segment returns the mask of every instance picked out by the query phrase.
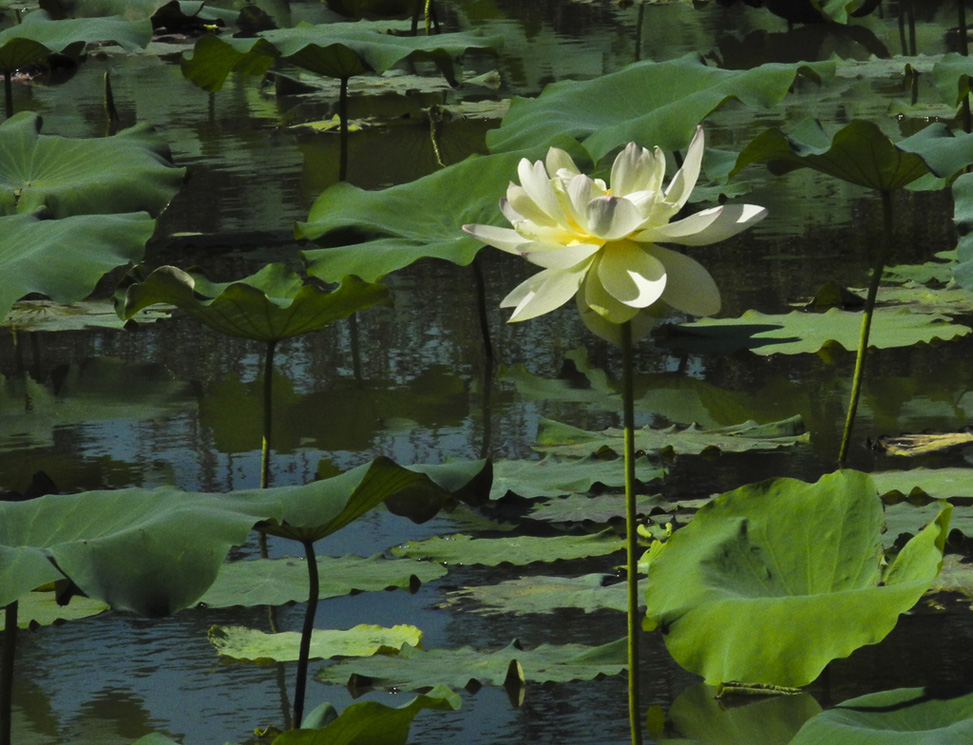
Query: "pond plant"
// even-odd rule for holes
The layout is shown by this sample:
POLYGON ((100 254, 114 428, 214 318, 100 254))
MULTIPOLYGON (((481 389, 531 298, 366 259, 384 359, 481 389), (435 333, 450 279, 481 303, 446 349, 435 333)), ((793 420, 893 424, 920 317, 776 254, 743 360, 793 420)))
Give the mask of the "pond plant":
POLYGON ((552 311, 573 298, 587 329, 622 349, 625 494, 629 701, 632 743, 643 742, 639 688, 638 547, 635 474, 633 362, 632 344, 650 331, 663 306, 698 316, 719 312, 720 295, 712 276, 694 259, 656 244, 705 245, 733 236, 765 217, 766 209, 752 205, 720 206, 672 221, 687 203, 699 176, 704 148, 703 129, 698 128, 681 166, 664 189, 667 160, 659 148, 652 151, 630 142, 614 160, 609 181, 584 176, 566 151, 551 147, 544 161, 521 160, 517 169, 521 184, 511 183, 499 206, 513 228, 499 228, 488 225, 465 225, 464 230, 483 242, 528 260, 544 269, 512 290, 501 302, 501 307, 513 308, 510 322, 527 320, 552 311))
MULTIPOLYGON (((14 659, 21 654, 43 669, 50 639, 22 645, 21 628, 68 619, 49 635, 88 650, 110 623, 125 630, 124 616, 192 615, 176 633, 210 624, 207 648, 224 660, 295 663, 293 696, 278 666, 284 725, 275 745, 405 743, 419 711, 453 712, 482 685, 501 686, 516 707, 532 682, 577 685, 543 723, 545 735, 570 745, 577 722, 611 742, 621 738, 620 674, 628 670, 628 739, 664 742, 923 743, 970 736, 969 691, 917 685, 912 664, 900 689, 860 696, 822 711, 814 695, 873 644, 926 655, 942 635, 951 658, 967 646, 963 634, 926 632, 929 608, 955 603, 964 578, 971 490, 967 431, 973 231, 973 151, 968 134, 969 67, 962 2, 642 3, 630 12, 613 2, 559 2, 556 34, 524 4, 402 1, 403 25, 335 23, 317 0, 199 3, 154 0, 44 1, 47 11, 20 16, 0 1, 0 58, 9 117, 0 128, 0 312, 14 329, 0 379, 0 444, 6 460, 0 506, 0 605, 5 612, 0 680, 0 745, 20 741, 14 659), (389 144, 406 160, 410 127, 423 133, 432 115, 349 130, 348 81, 428 63, 454 84, 465 52, 494 50, 503 99, 435 105, 447 132, 484 109, 492 120, 450 165, 402 184, 382 160, 389 144), (283 75, 285 63, 339 80, 340 181, 317 196, 292 189, 296 175, 249 162, 265 149, 297 154, 283 90, 234 83, 231 126, 202 135, 186 81, 215 92, 233 72, 283 75), (204 408, 233 406, 231 397, 187 395, 188 384, 251 358, 234 339, 262 343, 262 409, 238 430, 261 426, 260 489, 234 488, 255 449, 188 438, 175 458, 148 430, 208 429, 204 408), (453 266, 471 263, 486 243, 484 295, 511 284, 499 304, 530 324, 503 328, 498 349, 517 363, 489 368, 483 390, 471 379, 453 266), (122 319, 172 304, 219 334, 197 340, 178 318, 124 334, 22 322, 32 303, 109 297, 124 266, 144 263, 114 294, 122 319), (410 624, 317 629, 321 600, 374 590, 416 587, 445 577, 435 591, 432 631, 410 624), (271 403, 275 364, 314 388, 356 386, 348 401, 289 423, 303 469, 286 468, 288 445, 274 446, 271 403), (871 268, 863 312, 756 312, 797 291, 826 264, 845 287, 863 254, 871 268), (365 356, 385 363, 389 387, 364 407, 372 388, 341 378, 346 350, 326 326, 368 307, 388 304, 394 292, 398 307, 378 313, 365 356), (406 705, 306 706, 311 659, 326 660, 314 679, 332 685, 417 692, 406 705), (141 124, 107 138, 88 139, 109 71, 112 90, 144 119, 165 119, 160 136, 141 124), (49 63, 56 52, 78 64, 75 80, 55 93, 25 86, 25 111, 12 116, 12 74, 49 63), (647 713, 640 695, 639 657, 653 643, 666 679, 669 659, 705 682, 679 693, 656 681, 647 713), (207 236, 181 231, 188 215, 219 212, 222 181, 259 193, 207 236), (297 603, 295 631, 249 629, 230 608, 297 603), (844 468, 860 403, 881 453, 854 453, 873 473, 844 468), (252 531, 299 543, 304 557, 251 558, 252 531), (361 544, 375 529, 384 553, 367 558, 322 556, 320 542, 361 544), (346 183, 348 140, 359 137, 378 153, 361 165, 362 185, 346 183), (496 375, 497 423, 454 412, 474 394, 489 398, 496 375), (64 482, 57 470, 67 458, 96 464, 98 487, 64 482), (843 198, 845 183, 879 192, 880 230, 859 218, 871 202, 843 198), (270 225, 273 242, 245 257, 250 275, 228 283, 254 235, 270 225), (383 511, 432 523, 419 538, 386 526, 383 511), (925 434, 921 450, 877 433, 902 428, 958 430, 925 434), (483 436, 485 461, 450 460, 493 425, 504 437, 483 436), (737 708, 714 698, 810 690, 737 708), (309 279, 289 268, 293 221, 309 279), (146 35, 163 8, 175 21, 156 45, 146 35), (79 396, 78 361, 94 353, 86 382, 101 395, 79 396), (177 80, 163 95, 142 82, 147 69, 177 80), (711 37, 700 18, 721 28, 744 13, 748 28, 711 37), (53 471, 20 494, 23 465, 53 471), (303 422, 332 416, 327 446, 303 422), (875 87, 905 91, 908 101, 874 102, 875 87), (194 170, 176 214, 165 211, 185 180, 184 162, 194 170), (833 109, 840 125, 793 122, 833 109), (583 326, 593 333, 584 349, 564 348, 583 326), (891 46, 899 34, 903 56, 864 59, 891 46), (521 256, 542 270, 530 277, 505 255, 521 256), (844 421, 836 472, 830 430, 844 421), (399 37, 424 14, 427 36, 399 37), (853 375, 843 373, 840 346, 857 357, 853 375), (889 266, 900 247, 923 263, 889 266), (929 468, 895 469, 903 452, 929 468), (597 16, 625 22, 603 37, 597 16), (721 302, 739 317, 679 321, 719 313, 721 302), (585 644, 571 635, 575 612, 581 615, 585 644), (714 243, 706 269, 693 248, 714 243), (207 268, 179 270, 187 252, 207 268), (863 57, 823 59, 831 47, 863 57), (415 391, 428 416, 403 403, 415 391), (821 202, 835 228, 807 207, 821 202), (142 445, 134 463, 116 452, 142 445), (555 313, 574 297, 579 314, 555 313), (689 199, 717 205, 693 213, 689 199)), ((139 745, 199 742, 200 721, 160 724, 154 710, 139 745)), ((517 712, 518 732, 546 714, 540 705, 517 712)), ((234 728, 257 716, 241 695, 234 728)), ((326 401, 289 391, 295 409, 326 401)), ((49 725, 29 721, 26 742, 49 725)))

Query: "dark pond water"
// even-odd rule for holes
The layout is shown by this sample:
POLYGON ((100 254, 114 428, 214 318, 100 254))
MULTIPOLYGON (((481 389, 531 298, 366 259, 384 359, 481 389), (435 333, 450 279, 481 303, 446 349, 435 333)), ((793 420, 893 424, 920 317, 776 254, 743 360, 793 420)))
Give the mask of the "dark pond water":
MULTIPOLYGON (((281 345, 277 358, 274 484, 297 484, 386 455, 404 464, 459 459, 528 457, 541 417, 591 428, 618 424, 616 413, 589 404, 531 398, 513 383, 520 365, 541 378, 571 378, 566 353, 584 346, 591 364, 618 375, 619 355, 587 334, 571 308, 510 327, 496 304, 532 269, 488 248, 482 255, 499 371, 486 364, 479 341, 473 275, 467 268, 425 261, 388 278, 396 306, 360 314, 357 366, 347 323, 281 345)), ((263 348, 226 339, 179 315, 129 334, 107 329, 42 333, 0 331, 0 487, 21 489, 42 468, 65 490, 168 484, 203 492, 259 486, 259 385, 263 348)), ((221 280, 241 276, 272 259, 298 264, 292 229, 319 193, 337 178, 337 137, 292 131, 284 124, 333 113, 334 100, 276 99, 250 79, 234 78, 212 99, 183 78, 176 47, 137 55, 92 55, 65 86, 15 85, 15 106, 43 113, 46 132, 74 136, 100 135, 102 75, 110 69, 123 120, 157 124, 191 178, 161 220, 148 262, 203 265, 221 280)), ((697 51, 732 67, 837 55, 862 61, 825 90, 799 90, 785 108, 757 113, 730 104, 707 123, 708 142, 732 150, 768 124, 814 116, 829 122, 886 117, 892 102, 910 97, 900 75, 868 58, 912 51, 895 3, 847 28, 794 28, 765 11, 679 3, 645 6, 638 43, 639 9, 606 0, 522 2, 441 2, 446 27, 504 36, 502 56, 471 60, 471 73, 500 70, 500 96, 535 95, 550 81, 598 77, 639 58, 662 60, 697 51)), ((20 636, 14 725, 18 744, 125 743, 156 730, 195 745, 247 740, 254 727, 284 720, 294 667, 221 665, 205 637, 212 624, 266 626, 265 610, 196 610, 151 623, 115 612, 20 636)), ((638 379, 650 392, 638 406, 639 424, 727 424, 724 404, 733 400, 760 422, 801 415, 811 433, 811 443, 783 454, 678 458, 663 486, 667 497, 698 497, 776 475, 812 478, 833 469, 854 358, 843 350, 801 356, 681 355, 647 342, 638 349, 638 379)), ((866 249, 881 225, 881 204, 867 193, 804 172, 780 181, 763 176, 746 200, 769 207, 769 218, 740 238, 698 251, 723 291, 724 313, 781 312, 829 279, 860 288, 867 280, 866 249)), ((601 644, 625 634, 622 614, 565 609, 552 615, 490 616, 441 608, 446 588, 540 571, 509 568, 456 570, 417 592, 371 593, 321 603, 319 626, 413 623, 424 631, 426 647, 500 647, 512 640, 601 644)), ((610 743, 627 741, 625 680, 619 677, 587 683, 529 687, 523 706, 514 709, 499 688, 464 695, 460 712, 421 714, 413 728, 414 743, 610 743)), ((955 430, 973 407, 973 357, 969 338, 938 347, 886 350, 874 354, 850 464, 868 471, 902 466, 867 449, 866 438, 899 431, 955 430)), ((956 620, 929 630, 925 616, 905 619, 886 642, 838 662, 812 691, 823 704, 870 690, 970 677, 970 628, 956 620)), ((392 99, 409 117, 352 135, 350 181, 365 188, 410 181, 436 168, 428 120, 414 104, 392 99)), ((893 263, 920 262, 955 245, 949 199, 942 193, 898 194, 893 263)), ((446 515, 420 527, 377 512, 317 546, 325 555, 375 554, 403 541, 481 527, 469 514, 446 515)), ((644 703, 666 708, 697 679, 673 664, 657 635, 645 637, 644 703)), ((953 48, 954 5, 926 2, 915 29, 917 51, 935 56, 953 48)), ((497 122, 446 122, 439 145, 447 162, 484 150, 483 131, 497 122)), ((311 683, 309 701, 351 702, 346 688, 311 683)), ((292 1, 293 20, 320 20, 320 3, 292 1)), ((299 628, 303 607, 281 608, 280 628, 299 628)), ((612 570, 608 561, 560 567, 567 574, 612 570)), ((399 704, 412 694, 370 693, 367 698, 399 704)), ((962 453, 925 464, 963 463, 962 453)))

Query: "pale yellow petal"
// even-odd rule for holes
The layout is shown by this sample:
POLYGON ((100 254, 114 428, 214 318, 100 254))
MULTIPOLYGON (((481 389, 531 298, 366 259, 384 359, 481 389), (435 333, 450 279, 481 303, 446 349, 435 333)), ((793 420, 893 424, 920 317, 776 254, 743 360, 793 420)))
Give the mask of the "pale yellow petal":
POLYGON ((654 153, 631 142, 621 151, 614 161, 610 178, 611 191, 614 196, 628 196, 634 192, 647 191, 656 192, 661 185, 665 169, 665 158, 657 148, 654 153))
POLYGON ((630 320, 637 314, 639 309, 621 302, 607 291, 600 279, 598 268, 600 261, 600 256, 598 261, 587 272, 582 290, 579 294, 583 294, 585 305, 611 323, 622 323, 630 320))
POLYGON ((463 230, 481 242, 508 252, 522 255, 521 247, 529 244, 529 240, 513 229, 497 227, 488 225, 469 224, 461 226, 463 230))
POLYGON ((509 319, 510 322, 527 320, 549 312, 559 307, 569 300, 577 291, 584 276, 584 270, 547 269, 529 278, 512 290, 500 303, 500 307, 513 307, 514 311, 509 319))
MULTIPOLYGON (((613 323, 605 318, 585 303, 584 294, 580 292, 577 295, 577 305, 580 316, 586 327, 593 333, 608 342, 620 347, 622 343, 621 336, 621 324, 613 323)), ((631 327, 631 338, 633 342, 637 341, 647 335, 654 327, 656 319, 654 309, 640 310, 630 321, 631 327)))
POLYGON ((768 212, 765 208, 754 205, 728 205, 705 210, 678 221, 646 230, 633 236, 634 240, 645 242, 664 242, 692 246, 708 245, 736 235, 764 218, 768 212))
POLYGON ((592 235, 607 241, 614 241, 628 236, 643 223, 643 216, 635 205, 623 198, 611 197, 597 197, 588 202, 585 215, 589 231, 592 235))
POLYGON ((569 269, 584 261, 589 260, 600 250, 601 246, 596 244, 578 244, 567 246, 560 245, 554 246, 550 244, 528 244, 528 250, 522 254, 530 262, 545 268, 556 269, 569 269))
POLYGON ((600 255, 598 266, 598 274, 600 282, 608 293, 619 302, 634 308, 645 308, 660 299, 666 287, 666 267, 657 259, 637 244, 630 241, 620 241, 606 245, 600 255))
MULTIPOLYGON (((554 192, 544 164, 541 160, 531 164, 529 160, 522 159, 518 167, 521 185, 529 198, 536 204, 538 208, 553 220, 557 221, 559 216, 559 210, 554 192)), ((514 208, 521 211, 515 203, 514 208)), ((510 191, 508 188, 508 199, 510 191)))
POLYGON ((661 297, 664 302, 674 308, 692 315, 701 316, 713 315, 719 312, 721 304, 720 294, 717 286, 711 275, 700 263, 685 255, 659 246, 652 246, 652 252, 665 266, 667 279, 665 289, 661 297))
POLYGON ((703 131, 702 127, 698 126, 694 137, 689 146, 682 166, 676 174, 666 191, 666 200, 675 206, 677 212, 685 205, 697 181, 701 168, 701 162, 705 148, 703 131))

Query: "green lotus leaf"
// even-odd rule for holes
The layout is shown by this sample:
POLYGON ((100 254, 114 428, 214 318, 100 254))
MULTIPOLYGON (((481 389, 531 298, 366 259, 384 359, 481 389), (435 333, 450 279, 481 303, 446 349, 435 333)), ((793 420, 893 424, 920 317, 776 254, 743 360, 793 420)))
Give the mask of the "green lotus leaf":
POLYGON ((661 628, 669 651, 680 665, 703 676, 707 683, 736 682, 794 687, 809 684, 833 658, 845 657, 860 646, 879 642, 893 628, 899 615, 913 606, 939 573, 951 509, 948 505, 885 568, 881 540, 882 504, 868 475, 853 471, 838 471, 810 484, 792 479, 777 479, 746 486, 720 496, 701 509, 689 525, 677 531, 649 563, 646 628, 661 628))
POLYGON ((954 108, 959 106, 971 93, 970 79, 973 75, 973 66, 969 57, 955 52, 949 52, 941 57, 933 67, 932 76, 935 85, 942 98, 954 108))
POLYGON ((124 318, 130 318, 137 312, 151 305, 162 303, 175 305, 210 328, 227 335, 272 342, 310 332, 376 304, 389 304, 389 294, 385 286, 366 283, 353 276, 343 278, 339 287, 330 293, 311 283, 305 283, 299 275, 282 264, 269 264, 251 276, 235 282, 214 284, 199 271, 184 271, 176 267, 164 266, 155 270, 142 281, 127 286, 120 303, 119 314, 124 318))
MULTIPOLYGON (((65 304, 47 300, 22 300, 15 303, 0 326, 8 326, 18 331, 43 332, 79 331, 96 328, 122 330, 126 322, 121 320, 115 311, 112 301, 108 299, 89 299, 82 301, 65 304)), ((159 308, 143 310, 132 319, 140 324, 148 324, 171 316, 170 311, 159 308)), ((0 218, 0 226, 4 225, 3 220, 12 218, 0 218)))
MULTIPOLYGON (((589 492, 596 483, 612 488, 624 486, 625 474, 621 461, 600 459, 590 454, 577 459, 566 459, 547 456, 540 460, 503 460, 495 462, 492 498, 499 498, 510 492, 526 498, 548 497, 589 492)), ((636 478, 643 483, 648 483, 662 477, 666 471, 652 464, 644 457, 639 457, 635 464, 636 478)))
MULTIPOLYGON (((338 656, 351 657, 365 657, 377 654, 390 655, 397 653, 404 645, 419 646, 423 634, 416 626, 402 625, 386 628, 374 625, 361 624, 347 630, 315 629, 311 635, 309 659, 331 659, 338 656)), ((247 662, 268 663, 273 661, 286 662, 298 660, 302 634, 298 632, 284 632, 269 634, 259 630, 236 626, 224 627, 214 626, 209 629, 208 637, 219 656, 247 662)))
POLYGON ((778 105, 800 74, 819 82, 834 76, 835 62, 783 64, 765 64, 749 70, 727 70, 705 65, 696 53, 665 62, 642 61, 589 81, 565 81, 548 85, 537 99, 514 98, 500 128, 487 133, 487 145, 492 153, 506 152, 547 145, 565 136, 579 140, 596 160, 632 140, 647 146, 657 145, 665 151, 680 150, 688 145, 699 122, 730 100, 737 100, 750 107, 766 108, 778 105))
POLYGON ((325 190, 312 206, 307 222, 296 224, 297 238, 305 238, 327 247, 302 252, 309 274, 330 283, 347 274, 355 274, 368 281, 375 281, 422 258, 440 258, 459 265, 468 265, 484 244, 462 231, 462 224, 499 224, 504 220, 497 206, 510 180, 516 174, 520 153, 492 156, 475 156, 411 182, 377 191, 367 191, 341 181, 325 190))
MULTIPOLYGON (((611 523, 623 523, 625 519, 625 501, 621 493, 593 495, 575 494, 552 499, 540 500, 532 503, 528 515, 530 519, 559 523, 582 523, 590 525, 603 525, 611 523)), ((664 499, 659 495, 645 495, 639 494, 636 498, 636 514, 642 518, 651 514, 653 520, 657 520, 659 513, 669 518, 672 514, 663 510, 682 510, 685 503, 681 501, 676 503, 664 499)), ((621 464, 620 460, 611 461, 617 470, 621 464)), ((660 479, 663 472, 660 468, 660 479)))
MULTIPOLYGON (((308 574, 306 562, 295 558, 236 561, 222 565, 214 583, 200 599, 200 603, 208 607, 275 605, 306 601, 308 593, 308 574)), ((355 592, 384 590, 398 588, 414 591, 420 583, 425 583, 443 576, 447 571, 444 567, 430 562, 401 559, 391 560, 378 555, 367 558, 348 556, 338 558, 318 557, 320 583, 319 598, 323 599, 348 595, 355 592)))
POLYGON ((936 124, 930 125, 911 137, 895 143, 874 123, 857 119, 829 137, 819 121, 806 121, 789 137, 778 127, 766 130, 751 141, 741 152, 730 174, 731 178, 743 168, 755 162, 767 162, 772 173, 781 174, 800 168, 807 167, 857 185, 886 192, 901 188, 930 173, 940 178, 948 178, 973 162, 973 136, 966 134, 956 136, 946 125, 936 124))
POLYGON ((542 537, 524 536, 493 538, 473 538, 468 535, 459 534, 442 537, 438 536, 422 541, 412 541, 393 547, 390 551, 394 556, 418 559, 430 559, 446 565, 473 565, 496 566, 505 563, 524 565, 536 562, 547 562, 607 555, 624 549, 624 541, 609 530, 595 535, 542 537))
POLYGON ((181 62, 184 75, 205 90, 218 91, 230 72, 235 69, 248 74, 263 74, 277 58, 317 74, 342 79, 370 72, 381 73, 406 60, 414 62, 431 61, 452 85, 456 84, 455 60, 471 49, 482 50, 492 49, 498 41, 464 33, 451 33, 426 36, 396 36, 386 33, 383 27, 365 23, 335 23, 274 30, 261 33, 259 37, 250 39, 225 39, 206 35, 197 42, 192 58, 184 57, 181 62))
POLYGON ((952 192, 954 204, 954 215, 953 220, 959 235, 956 261, 953 267, 953 276, 957 284, 968 290, 973 290, 973 174, 962 174, 952 184, 952 192))
POLYGON ((501 650, 487 652, 465 647, 453 650, 421 650, 405 646, 396 657, 375 657, 347 660, 322 668, 317 675, 317 680, 328 683, 346 683, 353 674, 356 686, 391 687, 404 690, 416 690, 438 684, 461 689, 472 683, 482 685, 504 685, 513 667, 522 681, 541 682, 566 682, 576 680, 589 680, 599 676, 618 674, 626 669, 626 640, 622 639, 597 647, 590 647, 578 644, 558 645, 542 645, 527 651, 516 641, 501 650))
MULTIPOLYGON (((667 337, 660 343, 674 348, 700 350, 705 349, 726 351, 745 348, 758 355, 815 353, 832 341, 850 351, 855 351, 860 341, 861 314, 834 308, 822 314, 797 311, 780 315, 770 315, 748 310, 739 318, 715 319, 707 318, 667 328, 667 337)), ((870 347, 878 348, 909 347, 921 342, 930 343, 936 340, 949 340, 970 334, 970 327, 951 322, 946 315, 915 313, 906 308, 875 308, 869 343, 870 347)))
POLYGON ((87 595, 117 608, 151 616, 164 615, 194 604, 213 583, 231 546, 243 544, 255 523, 267 532, 301 541, 315 541, 335 532, 400 490, 417 490, 422 485, 441 491, 424 475, 403 468, 385 457, 380 458, 340 475, 301 486, 239 491, 228 494, 187 493, 172 487, 87 492, 49 496, 23 502, 0 502, 0 607, 8 604, 41 585, 67 576, 87 595))
MULTIPOLYGON (((713 429, 701 429, 693 425, 683 428, 673 426, 662 429, 647 427, 636 429, 634 434, 636 451, 651 452, 672 451, 677 453, 698 454, 714 448, 724 452, 739 452, 775 449, 809 441, 800 416, 778 422, 759 424, 753 422, 713 429)), ((541 420, 534 450, 566 457, 583 457, 606 449, 617 454, 623 452, 624 430, 611 428, 596 433, 548 420, 541 420)))
POLYGON ((104 602, 80 596, 71 597, 69 604, 63 605, 59 602, 54 591, 46 590, 26 593, 18 599, 18 627, 23 628, 34 628, 38 626, 47 626, 98 615, 110 608, 104 602))
POLYGON ((479 585, 460 588, 446 592, 446 603, 450 606, 460 606, 465 610, 486 615, 503 614, 556 613, 567 607, 577 608, 590 612, 606 609, 624 612, 627 607, 627 584, 610 575, 598 574, 589 574, 578 577, 538 576, 523 577, 491 585, 479 585))
MULTIPOLYGON (((957 249, 937 252, 934 260, 919 264, 904 264, 886 267, 883 273, 883 281, 897 283, 913 282, 925 285, 933 283, 937 285, 945 285, 952 279, 955 262, 957 258, 957 249)), ((958 182, 962 177, 961 176, 954 183, 958 182)))
POLYGON ((902 471, 875 472, 871 475, 882 495, 895 493, 911 499, 922 497, 930 499, 946 499, 956 497, 973 498, 973 469, 956 467, 931 469, 919 468, 902 471))
POLYGON ((392 707, 373 701, 367 701, 351 704, 338 715, 330 705, 315 710, 305 719, 303 728, 285 732, 274 739, 273 745, 406 745, 412 720, 422 709, 459 710, 461 703, 461 698, 447 687, 436 686, 424 694, 418 696, 408 703, 398 707, 392 707), (313 723, 313 719, 320 719, 320 723, 313 723))
POLYGON ((717 697, 715 688, 704 684, 695 684, 678 695, 666 713, 667 732, 659 734, 658 743, 683 743, 695 745, 786 745, 807 720, 821 712, 821 707, 811 694, 803 694, 759 697, 745 705, 728 705, 717 697))
POLYGON ((151 24, 143 21, 131 21, 122 16, 81 19, 54 20, 46 11, 41 10, 26 14, 20 24, 0 31, 0 72, 7 73, 47 58, 52 52, 77 56, 88 42, 113 42, 129 51, 144 48, 151 39, 152 31, 151 24))
POLYGON ((840 743, 844 745, 940 745, 965 742, 973 738, 973 694, 967 689, 953 689, 945 687, 925 687, 877 692, 850 699, 810 719, 791 741, 790 745, 823 745, 827 743, 840 743))
POLYGON ((90 294, 103 276, 117 267, 142 259, 146 243, 154 232, 155 222, 146 212, 128 214, 98 215, 80 215, 54 220, 30 214, 0 216, 0 320, 6 317, 17 300, 30 293, 39 293, 59 302, 68 303, 81 300, 90 294))
POLYGON ((55 217, 88 214, 118 214, 144 211, 156 216, 163 211, 183 183, 186 171, 172 165, 168 147, 145 125, 136 125, 108 138, 74 139, 40 134, 41 118, 34 113, 22 112, 0 124, 0 215, 24 214, 46 209, 55 217))

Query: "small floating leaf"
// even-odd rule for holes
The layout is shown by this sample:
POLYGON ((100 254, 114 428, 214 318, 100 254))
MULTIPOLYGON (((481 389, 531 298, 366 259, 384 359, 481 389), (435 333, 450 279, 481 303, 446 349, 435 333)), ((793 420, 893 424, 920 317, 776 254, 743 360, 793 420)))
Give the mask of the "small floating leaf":
MULTIPOLYGON (((361 624, 347 630, 315 629, 312 633, 309 659, 329 659, 340 656, 353 657, 366 657, 378 654, 388 655, 395 654, 405 645, 418 646, 423 634, 417 627, 409 625, 399 625, 389 628, 373 625, 361 624)), ((215 626, 208 631, 209 640, 219 655, 237 660, 260 663, 298 661, 302 634, 298 632, 267 633, 259 630, 236 626, 225 627, 215 626)))
POLYGON ((443 537, 437 536, 423 541, 409 542, 391 549, 393 555, 419 559, 430 559, 454 566, 473 565, 497 566, 505 562, 520 565, 605 555, 624 549, 624 540, 608 531, 594 535, 541 537, 526 536, 476 539, 462 534, 443 537))

